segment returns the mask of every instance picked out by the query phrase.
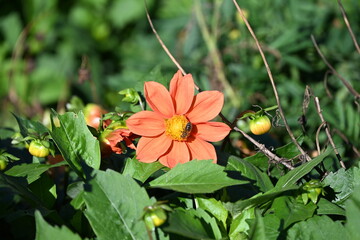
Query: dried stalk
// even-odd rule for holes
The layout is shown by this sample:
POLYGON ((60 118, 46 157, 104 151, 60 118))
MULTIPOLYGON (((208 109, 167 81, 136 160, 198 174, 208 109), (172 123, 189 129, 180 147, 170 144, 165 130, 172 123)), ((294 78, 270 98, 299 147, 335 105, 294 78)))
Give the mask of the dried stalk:
POLYGON ((341 2, 341 0, 338 0, 338 4, 340 8, 341 13, 342 13, 343 18, 346 25, 350 34, 355 46, 359 54, 360 54, 360 48, 358 44, 355 36, 353 32, 349 22, 345 11, 341 2))
POLYGON ((145 5, 146 15, 151 28, 153 32, 163 49, 172 61, 182 73, 184 75, 186 75, 186 73, 179 63, 176 60, 166 46, 163 42, 156 30, 153 24, 150 16, 148 10, 146 2, 146 0, 144 1, 145 5))
POLYGON ((273 160, 283 165, 289 169, 291 170, 295 168, 287 162, 289 161, 287 159, 278 157, 278 156, 273 153, 262 144, 258 142, 251 137, 243 131, 236 127, 233 128, 233 129, 238 132, 240 133, 257 147, 258 147, 260 151, 264 153, 270 160, 273 160))
MULTIPOLYGON (((331 135, 330 133, 329 126, 325 120, 322 114, 322 109, 321 111, 320 103, 318 97, 314 97, 314 100, 317 112, 320 118, 321 122, 322 122, 320 126, 324 126, 325 127, 325 131, 331 145, 334 150, 335 153, 337 158, 339 161, 342 168, 346 169, 344 162, 343 162, 341 157, 335 145, 331 135)), ((319 149, 318 150, 319 152, 319 149)))
POLYGON ((313 44, 319 55, 322 59, 323 61, 328 67, 332 72, 335 75, 339 78, 348 90, 355 98, 355 102, 357 102, 360 98, 360 94, 352 87, 350 83, 341 76, 327 60, 321 51, 313 35, 311 35, 311 37, 313 44))
POLYGON ((322 122, 318 128, 317 129, 315 138, 316 144, 316 146, 318 154, 319 155, 321 154, 321 150, 319 140, 319 136, 321 129, 325 124, 326 126, 326 122, 322 122))
POLYGON ((246 18, 242 10, 235 0, 233 0, 234 3, 242 19, 245 23, 257 46, 259 52, 262 58, 268 74, 273 90, 276 100, 281 118, 283 119, 285 126, 286 129, 291 138, 292 141, 301 153, 306 159, 308 161, 312 160, 311 159, 308 155, 301 147, 297 141, 288 124, 283 111, 281 105, 275 82, 272 75, 271 70, 257 38, 252 28, 246 18))

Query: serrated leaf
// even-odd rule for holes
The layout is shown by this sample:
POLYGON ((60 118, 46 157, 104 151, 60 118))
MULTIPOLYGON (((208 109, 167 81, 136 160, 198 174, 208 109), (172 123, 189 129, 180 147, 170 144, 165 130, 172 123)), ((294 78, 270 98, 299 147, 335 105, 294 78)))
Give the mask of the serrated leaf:
POLYGON ((354 187, 360 185, 360 170, 358 167, 354 167, 347 170, 346 170, 342 168, 337 171, 334 173, 329 173, 323 181, 325 185, 329 185, 335 192, 336 194, 336 198, 334 201, 335 203, 342 204, 350 195, 353 191, 354 187))
POLYGON ((287 239, 290 240, 315 240, 313 239, 320 240, 338 240, 349 239, 344 227, 339 221, 332 221, 328 216, 324 215, 322 216, 315 216, 304 221, 299 222, 295 224, 288 231, 287 239))
POLYGON ((308 162, 290 171, 279 179, 274 189, 281 189, 287 187, 296 186, 296 182, 311 171, 312 169, 324 160, 324 158, 328 156, 333 150, 329 148, 325 152, 308 162))
POLYGON ((138 180, 143 183, 155 172, 160 169, 164 167, 160 162, 146 163, 141 162, 135 159, 128 158, 123 172, 124 175, 128 175, 138 180))
POLYGON ((58 115, 55 111, 52 114, 52 130, 50 133, 54 141, 61 153, 65 160, 69 163, 70 167, 74 169, 81 177, 82 175, 82 168, 81 164, 85 163, 89 166, 95 169, 99 169, 100 165, 100 146, 98 140, 92 135, 85 122, 84 116, 82 112, 77 113, 69 112, 62 115, 58 115), (55 127, 53 120, 54 116, 58 118, 60 123, 60 127, 55 127))
POLYGON ((98 239, 148 239, 147 231, 144 222, 142 221, 143 209, 147 206, 153 205, 154 201, 149 198, 145 189, 140 187, 130 176, 125 176, 112 170, 103 171, 95 170, 94 172, 95 176, 88 183, 88 185, 84 186, 85 190, 83 198, 84 198, 87 209, 85 213, 98 239))
POLYGON ((62 228, 56 226, 52 226, 45 221, 39 211, 35 211, 36 232, 36 235, 35 240, 46 240, 50 239, 55 240, 65 240, 63 239, 70 240, 81 240, 80 236, 74 233, 65 226, 60 227, 62 228))
POLYGON ((220 166, 216 164, 212 163, 212 160, 193 160, 183 164, 178 164, 172 169, 170 171, 154 180, 149 183, 150 187, 162 188, 187 193, 210 193, 220 189, 224 187, 241 184, 247 183, 246 181, 236 180, 228 177, 224 171, 224 167, 220 166))
POLYGON ((266 192, 274 187, 269 177, 263 172, 249 162, 234 156, 232 156, 228 159, 228 163, 226 167, 226 170, 231 171, 239 171, 242 175, 243 176, 253 180, 255 180, 255 185, 259 187, 262 192, 266 192))
POLYGON ((47 164, 34 163, 30 164, 24 164, 16 165, 5 172, 6 175, 17 177, 26 177, 27 179, 28 184, 29 184, 35 181, 40 178, 41 174, 45 172, 51 168, 56 167, 62 166, 68 164, 65 161, 51 165, 47 164))

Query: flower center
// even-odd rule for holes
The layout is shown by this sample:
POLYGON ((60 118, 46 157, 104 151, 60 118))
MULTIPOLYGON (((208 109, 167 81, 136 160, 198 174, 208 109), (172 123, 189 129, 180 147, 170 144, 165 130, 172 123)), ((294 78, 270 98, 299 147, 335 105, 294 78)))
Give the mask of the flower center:
POLYGON ((174 140, 181 141, 183 141, 187 140, 188 136, 189 136, 192 130, 192 124, 188 121, 186 117, 182 115, 176 115, 171 118, 165 120, 166 134, 174 140))

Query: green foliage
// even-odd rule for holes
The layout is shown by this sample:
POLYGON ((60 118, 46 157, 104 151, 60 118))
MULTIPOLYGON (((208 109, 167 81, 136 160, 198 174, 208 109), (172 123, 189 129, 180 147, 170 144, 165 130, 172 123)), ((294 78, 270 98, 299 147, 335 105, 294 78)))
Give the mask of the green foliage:
POLYGON ((242 184, 246 184, 246 181, 237 180, 227 177, 223 167, 213 164, 211 160, 194 160, 189 162, 175 166, 173 169, 149 183, 150 186, 160 188, 169 189, 181 192, 190 193, 210 193, 227 186, 242 184), (200 173, 198 169, 202 169, 200 173))
POLYGON ((87 127, 85 123, 83 112, 75 113, 70 112, 63 115, 59 115, 54 111, 52 118, 52 129, 50 133, 55 143, 59 149, 64 158, 73 169, 82 177, 82 171, 81 164, 85 163, 94 168, 97 169, 100 167, 100 148, 99 143, 93 136, 87 127), (55 118, 59 120, 60 126, 56 126, 54 122, 55 118))
POLYGON ((139 187, 135 181, 128 176, 124 176, 114 171, 109 170, 105 172, 99 171, 93 171, 94 177, 88 182, 89 186, 85 186, 84 198, 87 209, 85 213, 95 233, 99 239, 109 239, 113 238, 118 239, 124 238, 133 239, 146 239, 147 235, 145 225, 141 218, 144 207, 148 206, 153 204, 153 200, 150 200, 145 190, 145 189, 139 187))
POLYGON ((36 231, 36 240, 45 240, 50 238, 52 239, 56 239, 81 240, 80 236, 72 232, 68 228, 64 226, 60 227, 52 226, 45 221, 39 211, 35 211, 36 231))
MULTIPOLYGON (((318 0, 301 1, 289 0, 238 1, 264 50, 288 125, 299 144, 312 159, 307 162, 286 130, 277 110, 269 112, 272 125, 270 132, 259 136, 249 135, 259 144, 255 145, 240 133, 233 131, 222 144, 215 143, 218 164, 211 160, 191 161, 169 169, 157 161, 150 163, 139 162, 136 157, 137 135, 117 135, 107 142, 100 138, 105 131, 127 130, 126 119, 134 113, 150 109, 144 97, 144 82, 155 81, 167 87, 177 68, 164 51, 149 26, 143 1, 123 0, 81 0, 77 1, 41 0, 3 2, 0 11, 0 119, 0 220, 2 224, 1 238, 9 239, 234 239, 357 239, 359 235, 360 177, 359 159, 360 124, 359 103, 335 74, 328 74, 328 68, 318 55, 309 36, 313 34, 327 60, 358 92, 360 88, 359 65, 360 60, 336 1, 318 0), (96 129, 87 126, 82 111, 88 104, 97 104, 105 109, 100 126, 96 129), (51 147, 51 157, 33 157, 26 148, 33 138, 51 147), (263 146, 295 169, 290 169, 261 152, 263 146), (318 97, 326 124, 322 123, 313 103, 314 96, 318 97), (340 155, 336 156, 324 128, 328 129, 340 155), (121 154, 105 154, 104 147, 123 149, 121 154), (157 213, 162 221, 155 224, 149 213, 157 213), (311 94, 303 96, 306 86, 311 87, 311 94), (339 164, 340 156, 346 167, 339 164)), ((223 115, 230 123, 244 112, 264 112, 257 108, 276 105, 273 89, 254 41, 232 1, 188 0, 167 1, 147 0, 147 5, 153 24, 166 46, 185 71, 191 73, 197 86, 204 90, 218 90, 224 93, 223 115)), ((360 32, 359 0, 342 0, 343 5, 356 38, 360 32)), ((249 121, 242 121, 247 132, 249 121)))

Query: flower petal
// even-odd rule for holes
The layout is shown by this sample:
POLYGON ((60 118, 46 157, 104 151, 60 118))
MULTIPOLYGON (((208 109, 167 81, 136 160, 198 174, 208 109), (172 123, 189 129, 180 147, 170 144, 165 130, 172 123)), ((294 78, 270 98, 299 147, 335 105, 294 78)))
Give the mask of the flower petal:
POLYGON ((168 152, 167 152, 159 159, 160 163, 167 167, 171 168, 175 167, 178 163, 184 163, 190 161, 190 157, 189 150, 185 142, 183 142, 173 141, 173 143, 171 147, 168 152))
POLYGON ((222 93, 218 91, 205 91, 200 93, 195 96, 194 102, 188 113, 186 115, 191 123, 207 122, 207 121, 211 120, 217 116, 220 112, 223 106, 224 101, 224 97, 222 93))
POLYGON ((166 118, 169 118, 173 116, 175 112, 174 107, 173 101, 168 91, 164 86, 159 83, 151 81, 150 82, 146 82, 144 85, 144 91, 146 100, 153 111, 158 113, 162 115, 166 118))
POLYGON ((155 112, 149 111, 140 111, 129 118, 127 119, 126 124, 130 131, 138 135, 143 136, 151 137, 160 135, 161 134, 165 131, 165 121, 163 117, 159 114, 155 112))
POLYGON ((217 158, 215 149, 213 145, 201 139, 197 138, 194 138, 190 141, 186 142, 186 143, 189 148, 190 154, 190 158, 191 160, 195 159, 200 160, 204 160, 213 159, 216 164, 217 158))
POLYGON ((195 132, 195 137, 206 141, 215 142, 219 141, 225 138, 229 133, 231 129, 229 126, 224 123, 218 122, 207 122, 203 123, 199 123, 193 126, 196 129, 192 130, 195 132))
POLYGON ((194 95, 194 82, 191 74, 186 74, 188 75, 183 76, 180 70, 173 76, 173 77, 170 83, 170 94, 172 98, 174 101, 175 112, 177 115, 181 115, 186 113, 189 109, 193 101, 194 95))
POLYGON ((170 147, 172 142, 173 141, 169 138, 164 134, 163 134, 158 137, 148 138, 150 137, 143 137, 139 140, 136 153, 137 153, 137 159, 141 162, 149 163, 154 162, 159 159, 159 157, 165 153, 170 147))

